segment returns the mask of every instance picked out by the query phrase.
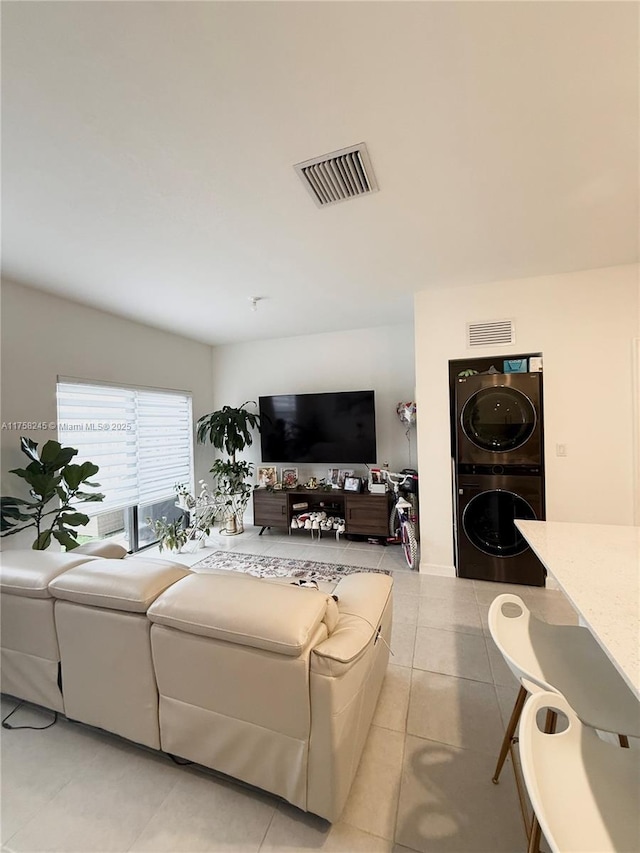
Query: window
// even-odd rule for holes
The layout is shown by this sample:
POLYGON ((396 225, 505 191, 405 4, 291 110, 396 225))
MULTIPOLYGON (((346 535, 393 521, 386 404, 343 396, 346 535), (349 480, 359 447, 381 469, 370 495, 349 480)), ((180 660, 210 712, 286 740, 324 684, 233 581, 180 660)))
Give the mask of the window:
POLYGON ((61 380, 57 384, 58 416, 58 440, 64 445, 79 449, 74 462, 90 460, 100 467, 96 479, 105 497, 104 502, 82 504, 82 512, 109 520, 108 526, 92 524, 87 532, 98 536, 115 532, 121 517, 120 529, 125 529, 129 550, 137 550, 140 544, 149 544, 151 540, 138 518, 140 506, 144 508, 143 517, 158 517, 173 510, 176 482, 193 485, 192 397, 184 392, 162 391, 61 380))

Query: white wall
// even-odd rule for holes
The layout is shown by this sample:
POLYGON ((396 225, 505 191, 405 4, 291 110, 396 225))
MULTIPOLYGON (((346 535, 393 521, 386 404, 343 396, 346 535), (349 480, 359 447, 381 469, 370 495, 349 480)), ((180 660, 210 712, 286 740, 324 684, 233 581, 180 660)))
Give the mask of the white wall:
POLYGON ((633 490, 635 503, 634 518, 634 523, 640 527, 640 273, 637 281, 638 295, 637 299, 638 309, 638 316, 636 337, 634 341, 635 356, 634 361, 635 368, 632 378, 634 391, 633 395, 634 411, 634 482, 633 490))
MULTIPOLYGON (((3 281, 1 298, 2 318, 2 422, 55 422, 57 418, 56 395, 57 376, 187 391, 192 392, 194 418, 212 410, 212 378, 211 347, 28 288, 3 281)), ((20 481, 7 471, 26 462, 19 448, 19 435, 26 433, 40 444, 58 435, 49 431, 2 429, 2 494, 20 494, 20 481)), ((196 447, 196 480, 207 473, 209 465, 208 455, 202 447, 196 447)), ((23 547, 33 539, 20 534, 2 539, 4 547, 23 547)))
POLYGON ((453 519, 449 414, 448 360, 541 351, 544 359, 545 452, 547 513, 548 520, 619 524, 634 524, 634 467, 634 401, 638 399, 637 375, 634 371, 634 339, 640 335, 638 315, 638 265, 625 266, 455 288, 419 292, 415 297, 416 377, 421 514, 421 571, 453 573, 452 523, 453 519), (512 348, 466 349, 466 322, 514 318, 517 342, 512 348), (567 457, 555 456, 556 442, 567 445, 567 457))
MULTIPOLYGON (((215 409, 225 405, 238 405, 247 400, 257 401, 261 395, 359 390, 375 390, 378 463, 388 462, 395 469, 409 466, 409 449, 404 429, 395 412, 398 401, 414 399, 415 385, 414 358, 414 334, 412 324, 321 334, 215 347, 213 354, 213 380, 215 409)), ((325 477, 328 466, 299 466, 299 477, 306 479, 311 475, 325 477)), ((259 435, 244 456, 257 465, 261 464, 259 435)), ((416 467, 416 434, 412 429, 412 466, 416 467)), ((366 475, 366 466, 355 466, 357 475, 366 475)))

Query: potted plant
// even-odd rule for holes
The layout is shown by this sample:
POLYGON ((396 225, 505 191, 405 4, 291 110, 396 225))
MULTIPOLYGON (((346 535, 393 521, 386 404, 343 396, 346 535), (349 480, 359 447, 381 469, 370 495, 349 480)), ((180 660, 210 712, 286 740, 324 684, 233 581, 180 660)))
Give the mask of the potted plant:
POLYGON ((189 538, 189 530, 183 526, 183 516, 173 521, 168 521, 166 515, 158 519, 154 520, 147 517, 147 523, 155 533, 159 540, 159 551, 162 552, 164 548, 177 553, 187 542, 189 538))
POLYGON ((247 401, 238 407, 231 407, 226 405, 221 409, 200 418, 197 423, 197 440, 201 443, 209 442, 218 450, 227 454, 228 459, 216 459, 210 470, 216 481, 215 497, 221 507, 224 525, 220 532, 233 535, 243 532, 243 516, 252 488, 246 481, 252 475, 253 463, 237 459, 235 455, 253 444, 251 430, 260 426, 260 416, 246 409, 250 403, 255 406, 255 402, 247 401))
POLYGON ((196 501, 189 491, 186 485, 181 483, 176 483, 174 487, 176 492, 178 506, 184 510, 188 510, 195 506, 196 501))
POLYGON ((71 460, 78 452, 75 448, 61 446, 58 441, 47 441, 39 453, 37 443, 26 437, 21 437, 21 449, 30 461, 26 468, 13 469, 9 471, 24 480, 29 486, 30 500, 8 496, 0 497, 0 535, 5 536, 14 534, 31 527, 36 528, 36 537, 32 545, 33 550, 46 550, 54 538, 69 552, 80 544, 77 539, 79 531, 73 529, 86 525, 90 519, 86 514, 77 511, 76 504, 86 502, 100 502, 105 498, 102 493, 84 491, 85 487, 97 487, 101 484, 89 481, 99 470, 98 466, 88 461, 81 464, 71 464, 71 460))
POLYGON ((186 504, 182 507, 188 515, 189 520, 187 528, 187 543, 190 547, 183 547, 183 550, 195 551, 199 548, 204 547, 206 539, 209 535, 215 519, 217 508, 217 502, 204 480, 199 480, 200 491, 195 497, 187 492, 182 494, 186 504))

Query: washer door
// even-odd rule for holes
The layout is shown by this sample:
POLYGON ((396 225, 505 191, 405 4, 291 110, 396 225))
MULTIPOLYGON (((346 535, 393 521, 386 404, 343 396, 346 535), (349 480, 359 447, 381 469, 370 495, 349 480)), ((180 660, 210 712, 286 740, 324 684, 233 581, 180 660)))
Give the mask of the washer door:
POLYGON ((502 386, 495 386, 482 389, 472 394, 466 402, 461 412, 460 421, 464 433, 473 444, 483 450, 495 452, 504 452, 514 450, 526 443, 533 433, 537 422, 535 407, 529 398, 521 392, 510 387, 502 386))
POLYGON ((472 498, 463 511, 462 522, 463 530, 472 544, 485 554, 501 557, 513 557, 526 551, 529 546, 514 524, 514 519, 536 520, 536 514, 528 502, 520 496, 512 492, 501 490, 492 490, 478 494, 472 498))

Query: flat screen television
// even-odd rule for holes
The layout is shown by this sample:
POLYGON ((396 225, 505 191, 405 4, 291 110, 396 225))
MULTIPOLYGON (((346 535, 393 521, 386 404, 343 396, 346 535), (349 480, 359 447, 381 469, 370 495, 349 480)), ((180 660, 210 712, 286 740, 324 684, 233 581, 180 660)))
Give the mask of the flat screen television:
POLYGON ((354 464, 375 463, 377 458, 375 418, 374 391, 346 392, 280 395, 259 397, 259 408, 261 419, 261 443, 262 461, 266 463, 321 463, 354 464))

